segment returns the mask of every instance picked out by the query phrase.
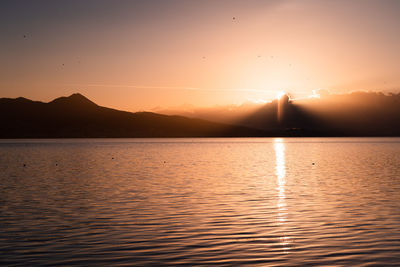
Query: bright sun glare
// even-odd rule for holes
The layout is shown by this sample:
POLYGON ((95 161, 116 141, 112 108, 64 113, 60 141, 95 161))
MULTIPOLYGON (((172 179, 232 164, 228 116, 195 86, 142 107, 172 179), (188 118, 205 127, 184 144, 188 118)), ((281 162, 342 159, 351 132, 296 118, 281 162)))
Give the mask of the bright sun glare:
POLYGON ((276 99, 279 100, 285 95, 285 92, 284 91, 281 91, 276 95, 276 99))

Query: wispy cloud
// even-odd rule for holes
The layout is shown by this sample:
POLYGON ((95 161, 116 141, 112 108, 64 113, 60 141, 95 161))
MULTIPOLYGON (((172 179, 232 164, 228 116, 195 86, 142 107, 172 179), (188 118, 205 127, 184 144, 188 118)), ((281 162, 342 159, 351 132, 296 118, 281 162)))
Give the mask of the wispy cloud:
POLYGON ((143 89, 147 89, 174 90, 201 90, 200 88, 190 87, 181 87, 161 86, 155 86, 141 85, 137 85, 109 84, 100 84, 94 83, 92 84, 65 84, 66 86, 70 86, 89 87, 96 87, 115 88, 128 88, 143 89))
MULTIPOLYGON (((121 84, 111 84, 93 83, 88 84, 65 84, 65 86, 88 87, 93 87, 116 88, 126 88, 143 89, 166 90, 188 90, 192 91, 213 92, 247 92, 268 93, 276 93, 280 90, 261 89, 249 88, 205 88, 195 87, 173 86, 159 86, 143 85, 121 84)), ((297 92, 303 94, 309 94, 309 92, 297 92)))

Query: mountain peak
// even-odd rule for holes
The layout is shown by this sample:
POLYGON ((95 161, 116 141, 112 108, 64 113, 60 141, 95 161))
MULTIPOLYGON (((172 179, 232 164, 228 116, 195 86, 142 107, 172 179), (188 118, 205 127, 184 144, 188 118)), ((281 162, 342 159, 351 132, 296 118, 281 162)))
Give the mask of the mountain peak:
POLYGON ((75 93, 67 97, 61 97, 57 98, 50 102, 50 103, 55 104, 70 104, 82 106, 97 106, 96 104, 81 94, 79 93, 75 93))
POLYGON ((88 99, 86 97, 79 93, 74 93, 67 98, 83 98, 88 99))

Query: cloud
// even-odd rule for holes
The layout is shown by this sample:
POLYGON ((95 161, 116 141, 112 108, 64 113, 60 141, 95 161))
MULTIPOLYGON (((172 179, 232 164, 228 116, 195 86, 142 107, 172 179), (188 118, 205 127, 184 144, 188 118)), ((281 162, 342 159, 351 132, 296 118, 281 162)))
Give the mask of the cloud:
MULTIPOLYGON (((144 89, 167 90, 189 90, 193 91, 216 92, 248 92, 269 93, 275 93, 279 90, 256 89, 252 88, 206 88, 196 87, 174 86, 161 86, 143 85, 121 84, 113 84, 91 83, 88 84, 64 84, 64 86, 88 87, 94 87, 117 88, 127 88, 144 89)), ((304 93, 306 92, 301 92, 304 93)))
POLYGON ((332 93, 327 89, 320 89, 316 90, 312 90, 312 95, 309 96, 309 98, 320 98, 326 96, 328 96, 332 93))

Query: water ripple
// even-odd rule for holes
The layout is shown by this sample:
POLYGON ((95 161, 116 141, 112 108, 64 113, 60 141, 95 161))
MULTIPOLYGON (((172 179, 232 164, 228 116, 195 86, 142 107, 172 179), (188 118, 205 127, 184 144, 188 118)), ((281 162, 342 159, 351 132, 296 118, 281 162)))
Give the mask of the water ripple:
POLYGON ((400 182, 398 178, 400 162, 400 138, 343 139, 337 138, 276 139, 257 138, 253 139, 144 139, 108 140, 13 140, 0 142, 0 245, 2 266, 181 266, 255 266, 397 266, 400 261, 400 182))

